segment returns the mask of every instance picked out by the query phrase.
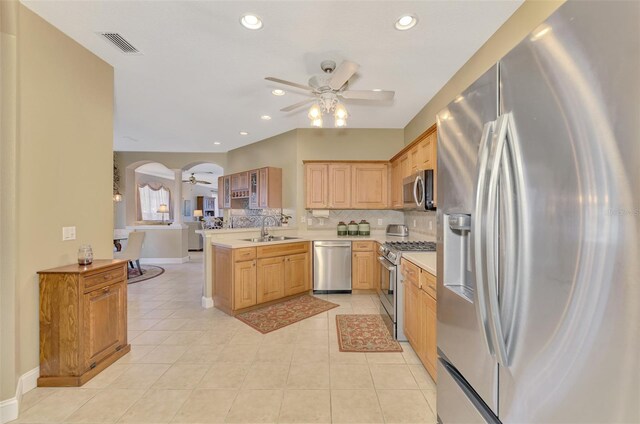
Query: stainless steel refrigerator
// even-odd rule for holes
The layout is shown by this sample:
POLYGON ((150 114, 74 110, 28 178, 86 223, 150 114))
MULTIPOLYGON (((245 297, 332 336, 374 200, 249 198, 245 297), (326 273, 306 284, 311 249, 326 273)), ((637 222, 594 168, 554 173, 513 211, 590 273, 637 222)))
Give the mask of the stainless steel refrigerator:
POLYGON ((439 419, 444 423, 639 423, 640 418, 640 2, 569 1, 438 114, 438 351, 439 355, 437 404, 439 419))

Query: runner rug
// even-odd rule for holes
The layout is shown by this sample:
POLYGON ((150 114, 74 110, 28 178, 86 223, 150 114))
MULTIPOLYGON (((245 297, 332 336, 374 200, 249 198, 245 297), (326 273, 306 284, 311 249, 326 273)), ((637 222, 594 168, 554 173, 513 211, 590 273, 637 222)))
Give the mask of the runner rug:
POLYGON ((264 334, 268 333, 302 320, 329 310, 339 306, 339 305, 308 295, 302 296, 236 315, 236 318, 264 334))
POLYGON ((340 351, 345 352, 364 352, 368 353, 381 352, 402 352, 402 348, 398 342, 392 336, 380 315, 356 315, 336 315, 337 328, 339 347, 340 351))

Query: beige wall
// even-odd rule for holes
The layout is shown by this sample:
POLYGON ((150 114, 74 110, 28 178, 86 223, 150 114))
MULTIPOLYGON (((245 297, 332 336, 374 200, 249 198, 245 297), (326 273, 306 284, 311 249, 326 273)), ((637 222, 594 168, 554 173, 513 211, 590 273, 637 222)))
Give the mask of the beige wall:
POLYGON ((225 174, 229 174, 267 166, 282 168, 283 192, 283 209, 290 209, 295 207, 296 191, 297 187, 296 180, 296 166, 295 168, 297 147, 296 143, 297 139, 297 134, 296 129, 246 146, 229 151, 227 155, 227 168, 225 168, 225 174))
MULTIPOLYGON (((38 305, 38 270, 76 262, 79 244, 90 243, 97 258, 112 258, 112 167, 113 119, 113 68, 20 4, 18 8, 17 33, 17 131, 17 197, 13 206, 17 211, 16 275, 14 280, 17 303, 15 319, 15 346, 16 360, 13 381, 5 381, 3 369, 2 399, 15 395, 15 377, 39 366, 38 305), (61 236, 63 226, 76 226, 77 240, 62 242, 61 236)), ((3 308, 3 321, 7 316, 3 308)))
POLYGON ((16 56, 17 16, 18 1, 0 1, 0 142, 0 206, 0 401, 13 397, 15 393, 18 374, 18 358, 17 317, 18 303, 16 286, 17 256, 16 248, 17 238, 17 149, 17 89, 17 60, 16 56))
POLYGON ((406 126, 404 136, 405 144, 408 144, 435 123, 435 117, 437 113, 451 102, 460 93, 514 47, 530 32, 543 21, 565 1, 563 0, 526 0, 516 11, 463 66, 452 77, 440 90, 406 126))

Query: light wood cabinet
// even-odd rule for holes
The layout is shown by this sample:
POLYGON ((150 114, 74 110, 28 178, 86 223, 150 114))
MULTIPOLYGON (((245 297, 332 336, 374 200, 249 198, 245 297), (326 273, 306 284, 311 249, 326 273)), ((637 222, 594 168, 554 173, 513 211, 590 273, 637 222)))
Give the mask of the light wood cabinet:
POLYGON ((406 337, 427 370, 434 380, 437 381, 437 304, 435 295, 435 276, 420 268, 408 260, 402 259, 401 270, 404 278, 403 282, 405 290, 404 303, 404 329, 406 337))
POLYGON ((375 288, 374 267, 376 264, 376 258, 374 252, 370 251, 366 252, 352 252, 352 288, 355 290, 371 290, 375 288))
POLYGON ((285 263, 285 257, 276 257, 274 258, 257 259, 257 302, 262 303, 277 299, 284 297, 284 285, 285 263))
POLYGON ((305 193, 306 197, 305 206, 308 209, 323 209, 328 208, 328 168, 327 164, 309 164, 305 166, 305 193))
POLYGON ((40 332, 40 375, 37 386, 81 386, 130 350, 127 340, 127 262, 122 260, 96 260, 89 266, 71 265, 39 272, 39 284, 40 306, 39 312, 40 332))
POLYGON ((288 296, 304 292, 310 290, 309 255, 304 253, 285 257, 285 262, 284 295, 288 296))
POLYGON ((311 289, 311 270, 308 241, 294 243, 270 244, 251 247, 233 249, 219 246, 213 246, 213 279, 212 283, 214 306, 229 314, 233 315, 261 304, 306 292, 311 289))
POLYGON ((266 167, 258 169, 258 207, 262 209, 270 208, 271 209, 277 209, 282 208, 282 168, 266 167))
POLYGON ((402 189, 403 187, 402 183, 401 168, 400 160, 397 159, 392 161, 390 165, 391 169, 391 181, 390 185, 391 197, 391 209, 403 209, 402 189))
POLYGON ((354 164, 351 169, 352 177, 352 199, 351 204, 354 209, 384 209, 388 207, 388 168, 387 164, 372 163, 370 164, 354 164))
POLYGON ((231 191, 249 190, 249 171, 237 173, 231 175, 231 191))
POLYGON ((405 154, 401 156, 399 160, 400 162, 400 170, 401 168, 400 180, 401 190, 402 188, 402 180, 407 177, 411 176, 412 172, 412 168, 411 159, 409 155, 409 153, 405 153, 405 154))
POLYGON ((351 164, 328 164, 328 207, 335 209, 347 209, 351 207, 352 196, 351 193, 351 164))
POLYGON ((236 262, 234 265, 234 309, 240 309, 256 305, 257 301, 256 268, 256 260, 246 261, 236 262))

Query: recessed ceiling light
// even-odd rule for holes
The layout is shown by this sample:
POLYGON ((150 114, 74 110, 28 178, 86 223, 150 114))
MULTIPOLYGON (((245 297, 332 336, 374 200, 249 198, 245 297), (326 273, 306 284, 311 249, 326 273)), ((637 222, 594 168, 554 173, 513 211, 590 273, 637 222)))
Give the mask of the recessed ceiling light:
POLYGON ((267 115, 262 115, 260 118, 263 120, 267 121, 272 119, 271 116, 267 115))
POLYGON ((243 26, 248 29, 252 30, 256 30, 261 29, 263 25, 262 21, 258 16, 251 14, 246 14, 242 16, 240 21, 243 26))
POLYGON ((372 91, 379 92, 383 90, 379 88, 374 88, 376 89, 372 89, 372 91))
POLYGON ((284 90, 278 89, 274 89, 273 91, 272 89, 272 94, 276 96, 283 96, 286 92, 284 90))
POLYGON ((222 143, 220 142, 215 142, 212 144, 216 145, 220 145, 222 143))
POLYGON ((243 136, 245 136, 249 134, 248 132, 244 131, 240 131, 239 134, 243 136))
POLYGON ((395 24, 395 28, 402 31, 407 30, 414 27, 417 24, 418 20, 416 16, 412 15, 404 15, 402 16, 396 20, 395 24))

